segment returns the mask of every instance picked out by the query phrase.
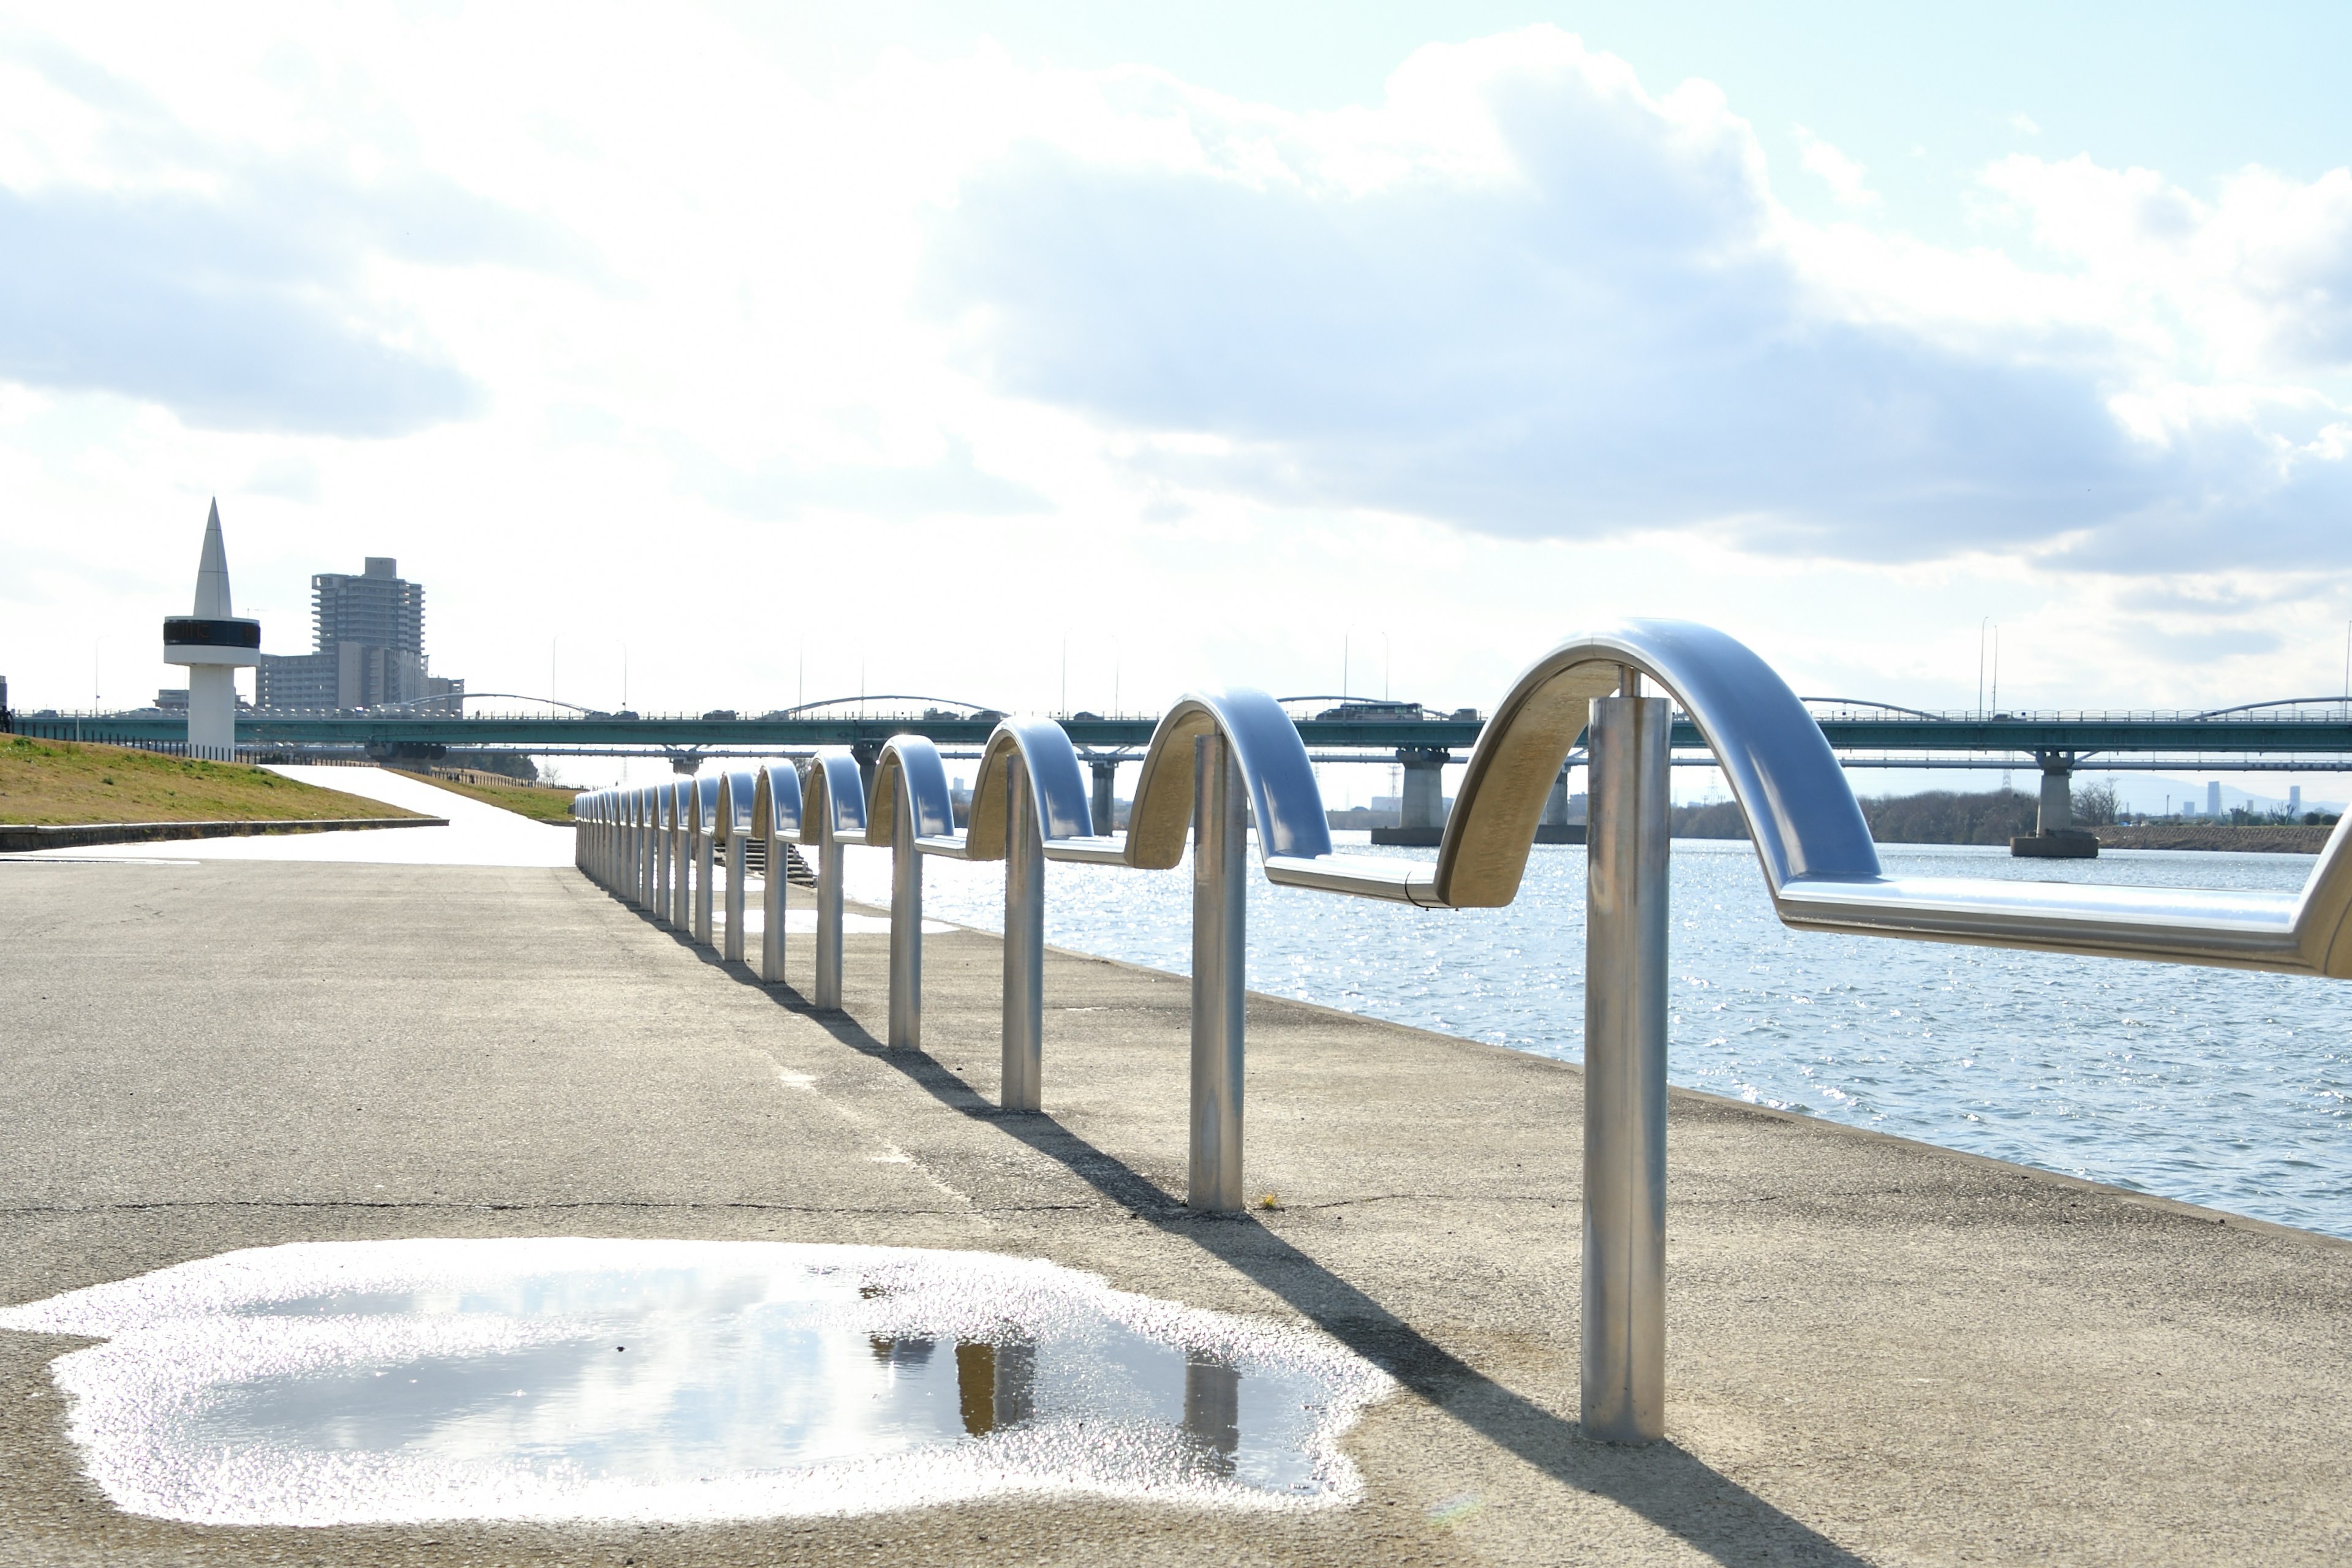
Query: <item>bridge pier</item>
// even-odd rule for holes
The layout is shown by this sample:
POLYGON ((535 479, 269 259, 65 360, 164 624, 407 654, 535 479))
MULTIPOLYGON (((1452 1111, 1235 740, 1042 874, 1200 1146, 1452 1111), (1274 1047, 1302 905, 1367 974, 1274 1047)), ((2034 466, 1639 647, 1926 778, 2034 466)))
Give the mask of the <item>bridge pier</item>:
POLYGON ((2036 833, 2011 838, 2011 855, 2021 858, 2096 858, 2098 845, 2095 834, 2073 826, 2071 816, 2071 777, 2075 759, 2074 753, 2045 751, 2035 753, 2042 772, 2036 833))
POLYGON ((862 799, 870 812, 872 805, 874 779, 877 763, 885 742, 869 741, 862 741, 854 743, 851 749, 859 773, 862 799))
POLYGON ((1094 833, 1106 837, 1115 832, 1115 781, 1118 764, 1117 759, 1091 758, 1089 763, 1092 783, 1090 808, 1094 833))
POLYGON ((1433 847, 1442 842, 1444 825, 1443 769, 1452 759, 1450 752, 1441 747, 1406 747, 1398 749, 1395 759, 1403 771, 1399 826, 1372 829, 1373 844, 1433 847))
POLYGON ((1570 822, 1568 768, 1564 763, 1548 796, 1537 830, 1536 843, 1580 844, 1586 842, 1586 824, 1570 822))

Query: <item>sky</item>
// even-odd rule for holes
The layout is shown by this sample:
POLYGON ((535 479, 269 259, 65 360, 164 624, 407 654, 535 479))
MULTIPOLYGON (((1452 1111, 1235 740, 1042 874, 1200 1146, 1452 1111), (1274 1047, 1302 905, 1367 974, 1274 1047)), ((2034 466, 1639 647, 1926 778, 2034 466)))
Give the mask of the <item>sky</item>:
POLYGON ((18 707, 132 706, 170 684, 155 623, 186 607, 208 500, 218 497, 238 603, 275 653, 309 648, 309 575, 389 554, 426 588, 431 664, 473 688, 644 710, 758 710, 862 690, 947 696, 1010 708, 1153 710, 1189 687, 1232 683, 1487 708, 1542 650, 1591 624, 1642 614, 1709 621, 1750 643, 1802 692, 1971 708, 1997 625, 2002 707, 2179 709, 2345 689, 2352 572, 2352 101, 2330 73, 2352 50, 2352 11, 2318 5, 1336 5, 886 4, 856 6, 0 7, 0 663, 18 707))

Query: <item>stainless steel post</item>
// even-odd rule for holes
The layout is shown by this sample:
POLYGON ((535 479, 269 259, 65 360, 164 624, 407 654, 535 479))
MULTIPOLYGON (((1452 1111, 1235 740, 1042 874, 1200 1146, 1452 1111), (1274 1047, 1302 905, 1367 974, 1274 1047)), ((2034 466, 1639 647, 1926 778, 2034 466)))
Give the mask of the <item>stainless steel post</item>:
POLYGON ((838 1010, 842 1003, 844 848, 828 836, 820 846, 813 1002, 820 1009, 838 1010))
POLYGON ((1196 739, 1193 841, 1193 937, 1192 986, 1191 1122, 1188 1205, 1213 1213, 1243 1208, 1243 1120, 1246 869, 1243 776, 1224 735, 1219 733, 1196 739))
POLYGON ((1584 1122, 1581 1421, 1586 1436, 1621 1444, 1654 1442, 1664 1432, 1670 703, 1633 694, 1639 679, 1628 674, 1628 695, 1594 700, 1590 731, 1584 1122))
POLYGON ((783 984, 789 880, 787 874, 789 858, 787 846, 781 835, 771 835, 766 840, 766 864, 763 892, 763 926, 760 975, 764 984, 783 984))
POLYGON ((733 823, 730 823, 726 862, 725 932, 724 956, 727 961, 740 963, 744 958, 746 943, 744 939, 746 856, 744 833, 733 823))
POLYGON ((714 889, 712 885, 714 866, 714 840, 711 826, 706 822, 695 834, 695 883, 693 909, 693 935, 704 946, 713 945, 714 889))
POLYGON ((669 835, 673 878, 670 892, 670 919, 674 929, 691 933, 691 841, 685 826, 681 822, 673 827, 669 835))
POLYGON ((641 819, 636 828, 638 857, 635 870, 638 896, 635 901, 640 909, 652 913, 655 904, 655 890, 657 885, 656 872, 657 834, 653 827, 641 819))
POLYGON ((673 874, 673 833, 667 824, 657 823, 656 827, 656 882, 653 911, 657 924, 671 925, 673 874))
POLYGON ((1006 868, 1003 941, 1001 1103, 1007 1110, 1037 1110, 1042 1105, 1042 975, 1045 861, 1042 838, 1031 781, 1017 750, 1007 761, 1006 868))
POLYGON ((912 791, 904 767, 897 768, 898 795, 892 816, 892 895, 889 940, 887 1044, 892 1048, 919 1048, 921 1026, 922 863, 916 844, 916 826, 912 791))

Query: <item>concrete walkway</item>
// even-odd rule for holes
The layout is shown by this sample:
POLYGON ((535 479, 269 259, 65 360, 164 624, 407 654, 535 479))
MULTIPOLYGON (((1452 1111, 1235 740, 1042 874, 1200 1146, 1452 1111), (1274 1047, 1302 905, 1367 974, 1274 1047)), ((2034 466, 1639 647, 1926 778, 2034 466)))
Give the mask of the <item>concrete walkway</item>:
POLYGON ((927 1054, 881 1048, 884 940, 851 938, 848 1015, 822 1016, 644 921, 566 868, 17 860, 0 865, 0 1301, 16 1303, 233 1248, 297 1239, 523 1234, 769 1238, 982 1247, 1094 1269, 1122 1288, 1220 1310, 1312 1322, 1391 1368, 1405 1384, 1347 1440, 1368 1484, 1361 1504, 1318 1515, 1223 1515, 1096 1501, 1025 1500, 842 1521, 667 1529, 450 1525, 312 1531, 194 1528, 117 1514, 81 1476, 45 1364, 74 1342, 0 1333, 0 1563, 2339 1563, 2352 1558, 2352 1246, 1687 1093, 1672 1103, 1670 1443, 1635 1451, 1587 1445, 1575 1432, 1580 1074, 1558 1063, 1282 1002, 1252 1000, 1248 1179, 1277 1209, 1207 1221, 1182 1209, 1187 992, 1182 980, 1059 954, 1047 961, 1046 1116, 996 1113, 997 942, 962 931, 928 944, 927 1054))

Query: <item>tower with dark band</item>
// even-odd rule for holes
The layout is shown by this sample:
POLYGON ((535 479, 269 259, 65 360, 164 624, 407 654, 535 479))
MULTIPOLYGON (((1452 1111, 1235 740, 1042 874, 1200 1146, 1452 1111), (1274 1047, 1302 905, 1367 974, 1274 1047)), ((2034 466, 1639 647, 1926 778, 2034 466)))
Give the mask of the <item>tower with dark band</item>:
POLYGON ((186 667, 189 672, 188 755, 216 760, 234 760, 236 739, 236 669, 259 664, 260 626, 257 620, 235 617, 216 499, 212 505, 203 544, 192 616, 166 617, 163 630, 164 661, 186 667))

